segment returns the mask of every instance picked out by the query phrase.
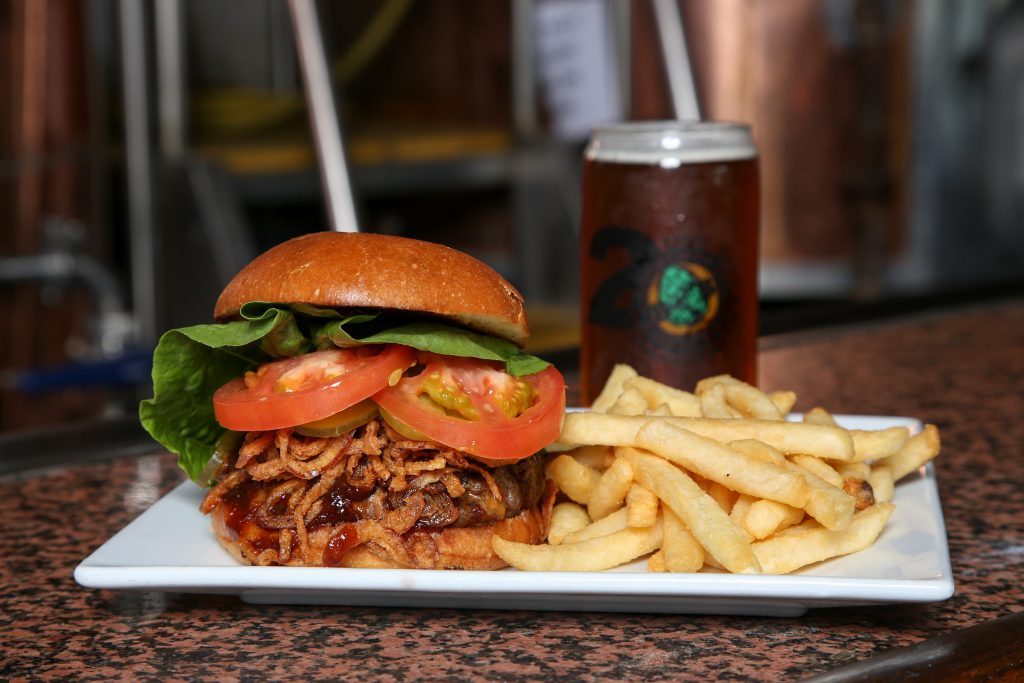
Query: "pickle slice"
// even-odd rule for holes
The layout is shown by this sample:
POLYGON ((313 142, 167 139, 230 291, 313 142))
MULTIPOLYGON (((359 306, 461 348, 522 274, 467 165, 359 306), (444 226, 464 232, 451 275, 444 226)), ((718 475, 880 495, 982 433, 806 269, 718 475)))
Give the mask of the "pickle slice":
POLYGON ((388 425, 397 432, 409 440, 418 441, 426 441, 430 442, 435 441, 401 421, 390 413, 378 406, 379 411, 381 416, 388 425))
POLYGON ((215 451, 196 480, 200 484, 207 487, 211 487, 216 483, 213 479, 214 474, 223 462, 231 460, 237 451, 242 442, 244 435, 243 433, 228 430, 222 435, 215 446, 215 451))
POLYGON ((334 437, 343 435, 367 423, 377 415, 378 405, 369 399, 365 399, 333 415, 323 419, 297 426, 294 431, 304 436, 321 437, 334 437))

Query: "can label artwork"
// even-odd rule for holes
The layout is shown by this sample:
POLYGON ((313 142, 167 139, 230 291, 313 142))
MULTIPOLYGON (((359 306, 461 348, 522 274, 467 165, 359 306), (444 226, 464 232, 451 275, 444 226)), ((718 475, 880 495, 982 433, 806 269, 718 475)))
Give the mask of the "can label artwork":
POLYGON ((757 163, 752 151, 738 158, 709 159, 701 157, 694 161, 639 163, 637 159, 602 158, 590 153, 584 168, 583 221, 581 233, 583 330, 581 356, 581 388, 585 402, 592 400, 615 363, 630 363, 641 373, 688 390, 699 378, 727 372, 751 382, 756 379, 757 274, 757 163))
POLYGON ((719 307, 719 293, 718 286, 711 272, 703 266, 695 263, 679 262, 667 266, 648 288, 647 303, 648 308, 661 307, 659 326, 666 332, 676 336, 693 333, 705 328, 714 319, 719 307))

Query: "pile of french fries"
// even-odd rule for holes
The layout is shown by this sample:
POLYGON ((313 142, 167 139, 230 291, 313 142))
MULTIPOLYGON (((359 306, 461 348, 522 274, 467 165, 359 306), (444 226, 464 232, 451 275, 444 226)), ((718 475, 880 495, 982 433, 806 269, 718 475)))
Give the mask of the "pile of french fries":
POLYGON ((701 380, 692 394, 638 375, 630 366, 617 365, 590 411, 567 414, 558 447, 566 450, 549 462, 548 475, 569 500, 555 505, 547 544, 528 545, 493 537, 494 551, 516 569, 539 571, 601 571, 647 556, 648 571, 695 572, 707 569, 748 574, 785 574, 817 562, 866 549, 875 542, 893 511, 894 483, 935 457, 941 448, 938 430, 931 424, 915 435, 902 427, 871 431, 843 429, 823 408, 814 408, 799 422, 784 421, 797 399, 793 392, 767 393, 727 375, 701 380))

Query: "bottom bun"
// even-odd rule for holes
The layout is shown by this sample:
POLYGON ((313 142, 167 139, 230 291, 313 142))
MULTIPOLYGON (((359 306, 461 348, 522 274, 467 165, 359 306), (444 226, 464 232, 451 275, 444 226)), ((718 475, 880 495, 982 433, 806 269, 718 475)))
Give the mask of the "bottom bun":
POLYGON ((508 566, 493 552, 491 541, 493 534, 514 542, 537 544, 543 541, 548 532, 555 491, 550 485, 538 508, 528 509, 516 516, 486 526, 474 527, 451 527, 435 531, 412 531, 398 538, 398 543, 386 544, 370 540, 350 549, 339 558, 324 557, 331 539, 347 524, 321 527, 309 533, 306 556, 297 548, 283 563, 275 550, 257 554, 243 549, 237 534, 225 525, 226 506, 219 506, 211 512, 212 528, 222 545, 237 559, 246 564, 267 564, 297 566, 325 566, 359 568, 398 568, 489 570, 508 566))
MULTIPOLYGON (((410 566, 390 555, 386 559, 381 556, 382 546, 366 544, 351 549, 344 557, 340 565, 344 567, 450 569, 493 570, 507 566, 505 562, 493 552, 491 541, 492 536, 497 535, 504 539, 521 543, 538 544, 546 537, 548 525, 539 509, 527 510, 512 518, 484 527, 450 528, 435 532, 421 532, 422 536, 428 536, 433 545, 432 551, 425 555, 413 554, 420 561, 410 566)), ((413 537, 421 535, 413 533, 413 537)))

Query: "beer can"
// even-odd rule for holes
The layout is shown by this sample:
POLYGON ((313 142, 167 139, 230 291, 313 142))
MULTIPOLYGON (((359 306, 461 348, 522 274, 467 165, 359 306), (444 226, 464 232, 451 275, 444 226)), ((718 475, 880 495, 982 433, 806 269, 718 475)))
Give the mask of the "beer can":
POLYGON ((703 377, 726 373, 752 383, 756 381, 758 305, 759 187, 757 152, 748 126, 729 122, 627 122, 595 129, 585 152, 582 186, 581 255, 581 397, 586 405, 595 398, 615 363, 629 363, 641 374, 689 391, 703 377))

